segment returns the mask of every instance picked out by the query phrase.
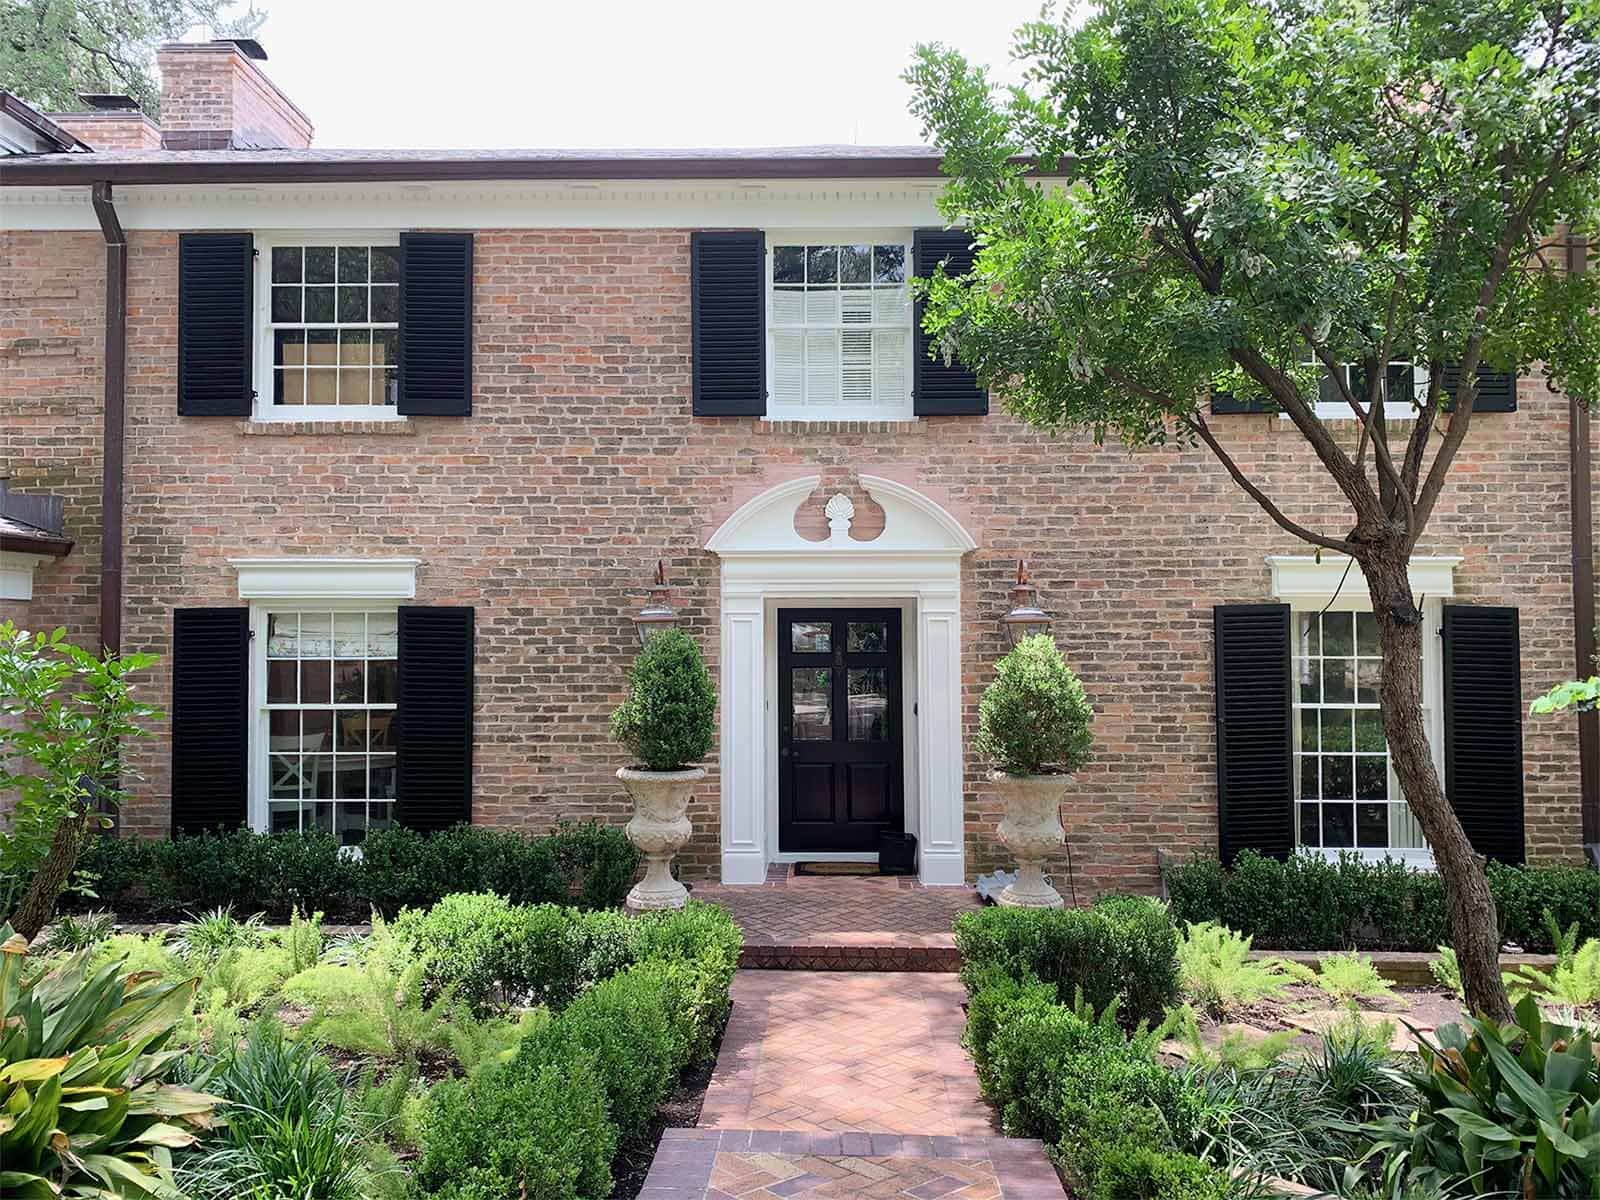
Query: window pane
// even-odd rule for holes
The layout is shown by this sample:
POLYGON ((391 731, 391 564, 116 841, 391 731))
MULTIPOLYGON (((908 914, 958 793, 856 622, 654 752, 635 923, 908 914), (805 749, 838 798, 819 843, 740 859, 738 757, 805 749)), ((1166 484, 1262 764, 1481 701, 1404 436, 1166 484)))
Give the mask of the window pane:
POLYGON ((1300 655, 1315 656, 1320 654, 1320 639, 1318 618, 1315 613, 1301 613, 1296 615, 1296 637, 1300 655))
MULTIPOLYGON (((333 805, 325 803, 305 807, 302 812, 302 823, 301 828, 303 832, 332 833, 332 817, 333 805)), ((331 796, 331 781, 328 795, 331 796)))
POLYGON ((835 283, 838 279, 838 246, 807 246, 807 280, 808 284, 835 283))
POLYGON ((274 335, 274 360, 276 365, 285 366, 299 366, 304 364, 306 355, 306 332, 302 330, 275 330, 274 335))
POLYGON ((340 658, 349 658, 361 656, 365 653, 365 614, 361 612, 342 612, 333 614, 333 656, 340 658))
POLYGON ((268 613, 267 618, 267 646, 266 653, 268 658, 294 658, 298 652, 298 613, 268 613))
POLYGON ((333 713, 326 709, 301 711, 302 749, 309 753, 333 750, 333 713))
POLYGON ((359 660, 340 660, 335 663, 333 669, 333 692, 335 701, 341 703, 365 703, 365 664, 359 660))
POLYGON ((305 278, 307 283, 333 283, 335 276, 334 262, 335 258, 335 251, 333 247, 313 246, 305 249, 305 278))
POLYGON ((366 635, 367 639, 365 652, 368 657, 394 657, 397 652, 397 615, 392 612, 367 614, 366 635))
POLYGON ((774 248, 774 283, 804 283, 805 273, 805 252, 802 246, 780 246, 774 248))
POLYGON ((873 278, 876 283, 897 283, 905 281, 905 249, 903 245, 878 245, 873 248, 873 278))
POLYGON ((367 702, 373 704, 392 704, 397 702, 397 662, 393 660, 379 660, 370 662, 367 666, 367 683, 368 689, 367 702))
POLYGON ((793 714, 793 739, 803 741, 828 741, 832 736, 831 691, 831 670, 827 668, 797 668, 791 670, 791 694, 793 714))
POLYGON ((344 405, 367 405, 373 403, 370 369, 364 367, 352 369, 342 369, 339 373, 339 404, 344 405))
POLYGON ((369 775, 371 797, 376 798, 391 798, 395 796, 394 785, 395 768, 393 755, 376 754, 371 757, 369 775))
POLYGON ((1361 612, 1354 614, 1355 625, 1356 653, 1363 656, 1381 657, 1381 647, 1379 643, 1375 616, 1370 612, 1361 612))
POLYGON ((1319 823, 1319 807, 1314 804, 1301 804, 1299 809, 1300 843, 1306 846, 1319 846, 1321 841, 1319 823))
POLYGON ((1362 709, 1354 711, 1354 748, 1359 751, 1369 753, 1382 753, 1387 749, 1381 710, 1377 709, 1362 709))
POLYGON ((305 755, 304 760, 306 767, 303 778, 302 799, 332 800, 334 784, 333 780, 334 758, 332 754, 305 755))
POLYGON ((1323 755, 1321 760, 1322 774, 1322 795, 1324 799, 1339 800, 1350 800, 1353 796, 1352 763, 1351 757, 1323 755))
POLYGON ((1305 751, 1314 751, 1318 749, 1320 744, 1318 736, 1319 717, 1318 710, 1312 709, 1301 709, 1299 714, 1300 732, 1300 750, 1305 751))
POLYGON ((271 320, 276 323, 300 322, 302 318, 301 300, 302 290, 299 286, 274 286, 271 290, 271 320))
POLYGON ((371 320, 375 322, 398 322, 398 288, 394 286, 374 286, 371 290, 371 320))
POLYGON ((1332 848, 1350 848, 1354 846, 1353 806, 1348 804, 1323 805, 1322 813, 1323 823, 1323 845, 1332 848))
POLYGON ((840 252, 839 278, 842 283, 868 283, 871 279, 871 248, 865 245, 841 246, 840 252))
POLYGON ((1317 755, 1309 754, 1302 757, 1300 764, 1300 795, 1302 799, 1311 800, 1320 799, 1319 761, 1317 755))
POLYGON ((399 282, 398 247, 371 247, 371 278, 374 283, 399 282))
POLYGON ((339 283, 366 283, 368 279, 368 248, 364 246, 354 247, 342 246, 337 249, 337 272, 339 283))
POLYGON ((332 698, 331 685, 331 663, 326 659, 304 661, 300 662, 301 703, 330 703, 332 698))
POLYGON ((1378 755, 1360 755, 1355 758, 1355 795, 1358 800, 1379 801, 1388 799, 1388 761, 1386 756, 1378 755))
POLYGON ((366 756, 347 758, 341 756, 337 761, 337 766, 334 776, 334 793, 337 799, 365 799, 367 794, 366 777, 366 756))
POLYGON ((831 653, 831 622, 802 622, 796 621, 791 624, 791 649, 796 652, 815 653, 831 653))
POLYGON ((274 833, 286 833, 297 832, 299 828, 299 806, 297 802, 286 804, 273 803, 269 807, 269 817, 270 831, 274 833))
POLYGON ((1320 748, 1324 751, 1349 751, 1351 747, 1351 710, 1345 708, 1320 710, 1320 721, 1321 737, 1320 748))
POLYGON ((394 330, 377 330, 373 332, 372 361, 376 364, 392 364, 397 362, 398 332, 394 330))
POLYGON ((889 726, 887 672, 883 667, 850 668, 847 675, 848 709, 848 737, 852 742, 885 742, 890 738, 889 726))
POLYGON ((338 403, 337 380, 337 372, 330 369, 315 369, 308 371, 306 378, 306 395, 308 404, 319 405, 334 405, 338 403))
POLYGON ((1387 804, 1363 804, 1357 806, 1356 812, 1357 836, 1357 845, 1364 848, 1385 848, 1388 844, 1387 804))
POLYGON ((392 710, 371 710, 368 715, 369 725, 369 735, 372 748, 378 750, 392 750, 396 748, 396 743, 394 724, 396 713, 392 710))
POLYGON ((1354 663, 1352 659, 1332 658, 1323 658, 1322 669, 1323 702, 1333 704, 1348 704, 1354 702, 1353 676, 1354 672, 1354 663))
POLYGON ((279 246, 272 249, 272 283, 299 283, 302 277, 302 247, 279 246))
POLYGON ((368 711, 363 710, 342 710, 336 714, 337 736, 336 749, 341 752, 366 751, 369 746, 368 711))
POLYGON ((282 405, 303 405, 305 401, 305 375, 302 368, 294 367, 274 371, 274 403, 282 405))
POLYGON ((887 651, 887 622, 850 622, 848 628, 847 651, 858 653, 881 653, 887 651))
POLYGON ((1322 631, 1323 643, 1321 652, 1326 656, 1350 655, 1354 653, 1353 624, 1353 614, 1346 612, 1330 613, 1322 615, 1322 631))
POLYGON ((331 366, 337 364, 339 331, 328 329, 305 331, 304 335, 306 342, 305 354, 306 360, 310 365, 331 366))
POLYGON ((1381 660, 1359 659, 1356 665, 1356 702, 1367 704, 1378 704, 1381 672, 1381 660))
POLYGON ((326 287, 307 287, 305 291, 304 320, 311 323, 332 323, 335 318, 334 296, 335 290, 331 285, 326 287))
POLYGON ((297 677, 296 664, 292 661, 279 661, 268 661, 267 668, 267 704, 295 703, 297 699, 296 681, 297 677))
POLYGON ((368 290, 366 286, 342 286, 338 287, 338 321, 346 323, 368 321, 368 290))

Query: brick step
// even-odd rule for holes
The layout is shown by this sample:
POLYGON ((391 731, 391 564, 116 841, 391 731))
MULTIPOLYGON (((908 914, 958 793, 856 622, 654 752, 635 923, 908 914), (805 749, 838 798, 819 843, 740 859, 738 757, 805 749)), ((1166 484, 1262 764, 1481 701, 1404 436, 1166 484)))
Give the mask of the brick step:
POLYGON ((740 968, 766 970, 910 972, 953 972, 960 968, 960 957, 949 934, 844 933, 805 939, 774 939, 747 936, 740 958, 740 968))

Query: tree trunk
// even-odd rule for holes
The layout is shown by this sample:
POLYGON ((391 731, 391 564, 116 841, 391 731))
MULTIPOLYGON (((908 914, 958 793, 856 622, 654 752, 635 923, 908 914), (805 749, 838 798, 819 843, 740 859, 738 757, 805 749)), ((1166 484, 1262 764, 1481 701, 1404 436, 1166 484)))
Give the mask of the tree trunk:
POLYGON ((75 804, 74 813, 63 818, 57 825, 47 857, 39 867, 10 919, 14 932, 31 941, 51 920, 57 899, 69 880, 78 858, 91 812, 91 801, 85 798, 75 804))
POLYGON ((1499 973, 1499 923, 1482 860, 1475 852, 1444 792, 1427 738, 1422 703, 1423 624, 1406 576, 1409 553, 1398 544, 1374 546, 1360 560, 1368 581, 1383 655, 1380 691, 1383 722, 1391 760, 1408 803, 1430 845, 1445 894, 1453 944, 1460 967, 1467 1005, 1470 1012, 1505 1023, 1512 1018, 1511 1006, 1499 973))

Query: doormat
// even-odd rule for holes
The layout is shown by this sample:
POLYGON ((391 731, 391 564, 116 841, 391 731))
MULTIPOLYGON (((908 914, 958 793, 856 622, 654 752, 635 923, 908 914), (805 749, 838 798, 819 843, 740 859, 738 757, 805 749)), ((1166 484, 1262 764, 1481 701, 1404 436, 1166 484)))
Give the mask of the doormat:
POLYGON ((864 862, 830 861, 803 861, 795 864, 794 870, 796 875, 809 876, 877 876, 881 873, 876 863, 864 862))

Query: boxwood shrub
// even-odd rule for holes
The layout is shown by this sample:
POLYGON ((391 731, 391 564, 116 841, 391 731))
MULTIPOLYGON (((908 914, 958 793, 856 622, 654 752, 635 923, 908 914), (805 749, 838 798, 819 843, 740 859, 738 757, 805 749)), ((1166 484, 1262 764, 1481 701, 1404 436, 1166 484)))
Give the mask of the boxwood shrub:
POLYGON ((160 840, 103 836, 90 841, 80 857, 76 893, 64 898, 66 908, 112 908, 123 918, 167 918, 231 903, 237 913, 263 912, 270 921, 286 921, 292 909, 324 912, 331 919, 365 920, 373 909, 391 917, 405 907, 424 907, 457 892, 492 892, 514 903, 559 903, 590 910, 620 906, 637 872, 638 854, 620 829, 590 823, 565 825, 541 838, 465 824, 427 836, 404 828, 371 831, 363 842, 359 859, 343 853, 332 834, 262 834, 239 830, 160 840))
POLYGON ((1071 1004, 1078 994, 1098 1012, 1116 1000, 1120 1017, 1130 1025, 1141 1020, 1159 1021, 1165 1008, 1175 1000, 1179 985, 1176 927, 1164 906, 1148 898, 1111 896, 1099 900, 1091 907, 1048 910, 994 907, 963 914, 956 921, 955 940, 962 957, 962 978, 970 994, 991 980, 996 969, 1016 980, 1036 980, 1054 986, 1061 1001, 1071 1004))
MULTIPOLYGON (((1337 949, 1430 951, 1449 940, 1449 923, 1439 876, 1390 860, 1373 863, 1349 853, 1334 861, 1315 854, 1297 854, 1280 861, 1245 850, 1228 870, 1212 857, 1164 865, 1163 874, 1174 919, 1180 922, 1216 921, 1253 938, 1257 949, 1337 949)), ((1582 937, 1600 937, 1600 873, 1577 866, 1519 867, 1490 863, 1487 878, 1496 903, 1503 940, 1535 953, 1553 950, 1542 913, 1548 908, 1564 928, 1577 921, 1582 937)))

